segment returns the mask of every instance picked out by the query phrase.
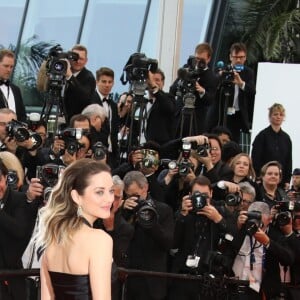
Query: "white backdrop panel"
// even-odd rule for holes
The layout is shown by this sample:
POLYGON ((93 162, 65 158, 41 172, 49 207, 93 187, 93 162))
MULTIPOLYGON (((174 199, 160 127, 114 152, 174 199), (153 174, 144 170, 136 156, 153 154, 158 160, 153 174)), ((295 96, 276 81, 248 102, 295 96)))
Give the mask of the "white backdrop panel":
POLYGON ((286 118, 281 128, 290 135, 293 145, 293 168, 300 167, 300 64, 261 63, 259 63, 258 67, 256 88, 256 92, 253 123, 251 142, 251 145, 257 133, 269 125, 268 114, 268 108, 275 103, 280 103, 286 108, 286 118))

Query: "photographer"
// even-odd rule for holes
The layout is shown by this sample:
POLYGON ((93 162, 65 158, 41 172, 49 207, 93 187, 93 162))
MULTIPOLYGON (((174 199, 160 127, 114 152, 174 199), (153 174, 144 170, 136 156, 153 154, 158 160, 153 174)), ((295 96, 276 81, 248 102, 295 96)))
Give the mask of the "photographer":
POLYGON ((165 76, 162 70, 158 69, 154 72, 149 71, 148 78, 148 83, 149 99, 151 102, 147 104, 147 117, 145 137, 147 141, 151 140, 156 142, 162 145, 175 137, 174 128, 174 123, 175 105, 175 101, 174 97, 170 94, 163 91, 165 76))
POLYGON ((201 151, 198 151, 198 155, 197 157, 200 163, 200 165, 195 173, 203 175, 209 178, 212 184, 216 183, 221 180, 231 181, 233 175, 233 171, 228 165, 221 161, 222 145, 219 139, 216 135, 210 134, 205 136, 207 137, 206 143, 201 145, 201 151))
POLYGON ((240 132, 248 132, 252 125, 253 112, 254 108, 255 84, 253 70, 246 66, 245 65, 247 57, 247 51, 246 46, 242 43, 235 43, 231 45, 229 57, 231 63, 229 71, 225 70, 220 71, 220 85, 219 94, 217 97, 219 100, 219 111, 223 113, 219 117, 219 123, 227 127, 231 131, 234 142, 240 143, 240 132), (221 75, 225 72, 230 73, 225 76, 234 77, 224 81, 224 76, 221 75), (227 107, 224 107, 225 99, 226 95, 229 95, 227 107))
POLYGON ((162 170, 158 176, 158 181, 165 191, 165 199, 166 203, 172 207, 174 212, 178 210, 181 205, 181 201, 182 197, 188 193, 190 189, 190 183, 196 176, 194 172, 198 168, 199 164, 196 153, 191 147, 192 144, 189 142, 183 142, 181 151, 177 160, 171 160, 167 159, 168 163, 168 167, 162 170))
POLYGON ((27 151, 35 151, 42 143, 42 139, 39 134, 32 131, 28 128, 27 124, 20 122, 16 120, 16 114, 11 109, 7 108, 2 108, 0 111, 0 151, 8 151, 14 154, 18 157, 20 161, 24 161, 24 155, 26 155, 27 151))
POLYGON ((66 115, 66 121, 69 122, 72 116, 76 114, 80 114, 85 107, 91 103, 91 97, 94 91, 96 86, 95 79, 91 71, 90 71, 85 67, 88 60, 87 55, 87 48, 82 45, 76 45, 70 50, 78 54, 78 59, 68 61, 68 68, 66 74, 66 85, 64 95, 64 104, 66 115))
MULTIPOLYGON (((7 270, 23 269, 21 258, 23 253, 29 240, 34 224, 37 210, 35 204, 36 203, 27 203, 31 201, 25 193, 14 191, 8 186, 7 182, 8 170, 2 160, 0 160, 0 232, 0 269, 7 270)), ((24 299, 25 292, 25 279, 22 277, 15 277, 13 278, 1 278, 0 283, 0 298, 5 300, 24 299)))
POLYGON ((134 170, 138 170, 142 172, 146 176, 149 186, 149 190, 152 196, 158 201, 165 202, 164 194, 164 190, 159 184, 157 179, 158 171, 160 163, 160 145, 153 141, 149 141, 129 153, 128 162, 125 162, 117 168, 112 171, 112 175, 118 175, 123 179, 127 172, 134 170))
POLYGON ((289 241, 290 237, 285 237, 278 229, 270 224, 272 218, 268 204, 257 201, 250 205, 248 211, 241 211, 237 222, 241 224, 241 228, 225 253, 233 259, 233 265, 232 269, 235 276, 242 280, 249 280, 249 287, 245 292, 239 294, 239 300, 245 299, 249 300, 262 299, 275 299, 280 296, 281 290, 281 284, 279 263, 286 266, 294 263, 294 256, 292 251, 289 247, 289 241))
MULTIPOLYGON (((177 250, 173 261, 172 272, 199 275, 210 274, 222 276, 227 267, 225 261, 217 262, 213 259, 217 254, 219 242, 224 235, 228 233, 226 221, 214 205, 212 198, 212 189, 211 184, 208 178, 200 175, 191 182, 191 193, 182 198, 181 209, 178 214, 175 227, 173 248, 177 250)), ((176 299, 180 300, 189 299, 197 299, 197 297, 207 297, 204 299, 211 299, 206 295, 207 289, 196 281, 176 281, 174 280, 170 288, 169 299, 176 299)))
MULTIPOLYGON (((129 268, 141 270, 167 272, 167 257, 172 244, 174 228, 173 214, 171 208, 164 203, 155 200, 148 193, 148 183, 146 178, 140 171, 133 171, 126 174, 124 178, 125 192, 127 197, 124 202, 122 210, 125 218, 131 225, 134 229, 134 234, 129 246, 128 254, 129 258, 129 268)), ((129 276, 127 280, 127 292, 126 299, 133 299, 161 300, 165 299, 167 290, 167 278, 135 277, 129 276)))
POLYGON ((181 136, 179 130, 177 130, 176 135, 177 137, 185 137, 189 135, 194 135, 201 134, 208 131, 211 126, 210 121, 211 108, 212 108, 214 104, 217 85, 217 78, 208 66, 209 62, 210 62, 213 50, 207 42, 196 45, 194 57, 190 57, 187 64, 182 68, 178 70, 178 77, 170 88, 170 93, 176 97, 176 112, 175 117, 178 122, 176 128, 179 129, 182 126, 181 122, 184 122, 184 128, 181 136), (195 96, 194 103, 194 108, 190 108, 195 111, 192 114, 196 120, 195 128, 189 133, 188 125, 190 121, 188 118, 184 119, 185 107, 186 106, 185 97, 190 93, 195 96))

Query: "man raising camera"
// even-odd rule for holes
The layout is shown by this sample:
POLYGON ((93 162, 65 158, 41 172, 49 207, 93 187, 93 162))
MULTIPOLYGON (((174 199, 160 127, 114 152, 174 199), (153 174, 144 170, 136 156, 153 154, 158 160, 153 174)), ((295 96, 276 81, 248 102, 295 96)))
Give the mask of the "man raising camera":
MULTIPOLYGON (((200 175, 191 182, 191 194, 183 197, 180 211, 177 218, 175 226, 174 241, 173 248, 177 250, 173 263, 172 271, 178 273, 184 273, 198 275, 203 275, 207 273, 211 273, 215 275, 223 275, 222 267, 215 263, 213 258, 216 253, 221 236, 227 234, 227 223, 221 214, 213 204, 212 197, 212 188, 209 179, 200 175)), ((196 281, 174 281, 170 290, 169 299, 176 299, 180 300, 191 299, 197 299, 197 296, 205 295, 207 291, 203 289, 200 283, 196 281)))
POLYGON ((178 70, 178 77, 170 88, 170 93, 175 96, 177 96, 176 103, 176 119, 179 120, 177 127, 177 136, 182 137, 201 134, 208 131, 210 126, 210 118, 208 118, 208 113, 210 116, 215 99, 217 85, 217 81, 216 77, 208 65, 211 59, 212 53, 213 51, 211 47, 207 42, 196 45, 194 57, 190 57, 187 64, 182 68, 178 70), (188 92, 184 86, 188 85, 188 90, 192 91, 195 97, 194 110, 191 114, 196 122, 192 125, 193 129, 188 126, 190 119, 183 117, 185 104, 185 96, 187 96, 188 92), (181 135, 180 128, 183 125, 183 130, 181 135), (189 79, 185 77, 192 77, 191 83, 189 79))
POLYGON ((82 45, 76 45, 72 48, 72 52, 78 53, 78 59, 74 61, 75 60, 69 60, 68 66, 66 74, 66 84, 64 98, 64 104, 66 116, 66 121, 69 122, 72 116, 76 114, 80 114, 85 107, 91 103, 90 99, 95 89, 96 85, 95 79, 91 71, 85 68, 88 60, 87 55, 87 48, 82 45))
MULTIPOLYGON (((172 244, 174 228, 173 214, 171 208, 166 204, 152 198, 148 193, 148 183, 146 178, 140 171, 131 171, 126 174, 124 178, 125 191, 127 198, 124 202, 123 207, 123 215, 127 221, 134 229, 134 234, 129 246, 128 254, 129 262, 129 268, 150 271, 167 272, 167 256, 172 244)), ((127 284, 127 292, 126 299, 139 300, 137 299, 156 300, 161 300, 165 299, 167 290, 167 278, 135 277, 128 277, 127 284)))

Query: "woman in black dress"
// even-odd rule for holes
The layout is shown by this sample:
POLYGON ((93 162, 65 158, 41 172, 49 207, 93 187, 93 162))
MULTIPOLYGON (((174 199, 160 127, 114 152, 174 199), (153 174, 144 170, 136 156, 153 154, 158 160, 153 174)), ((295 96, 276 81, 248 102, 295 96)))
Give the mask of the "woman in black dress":
POLYGON ((47 204, 42 210, 39 238, 39 243, 44 249, 41 266, 41 296, 43 300, 53 299, 60 300, 64 299, 73 300, 111 300, 111 294, 112 238, 102 230, 92 228, 96 219, 109 217, 111 207, 114 197, 113 183, 109 167, 91 159, 81 159, 73 163, 65 169, 58 183, 53 189, 47 204))

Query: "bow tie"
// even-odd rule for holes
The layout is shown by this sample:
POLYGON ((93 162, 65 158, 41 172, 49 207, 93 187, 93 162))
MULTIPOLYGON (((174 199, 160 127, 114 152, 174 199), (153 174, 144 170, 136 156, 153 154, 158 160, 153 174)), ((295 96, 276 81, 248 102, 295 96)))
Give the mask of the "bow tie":
POLYGON ((0 87, 2 85, 6 85, 8 87, 10 83, 9 80, 4 80, 0 79, 0 87))
POLYGON ((102 100, 103 104, 104 102, 108 102, 106 103, 109 104, 111 103, 111 100, 108 98, 103 98, 102 100))
POLYGON ((152 104, 154 103, 154 99, 148 99, 148 102, 152 104))

